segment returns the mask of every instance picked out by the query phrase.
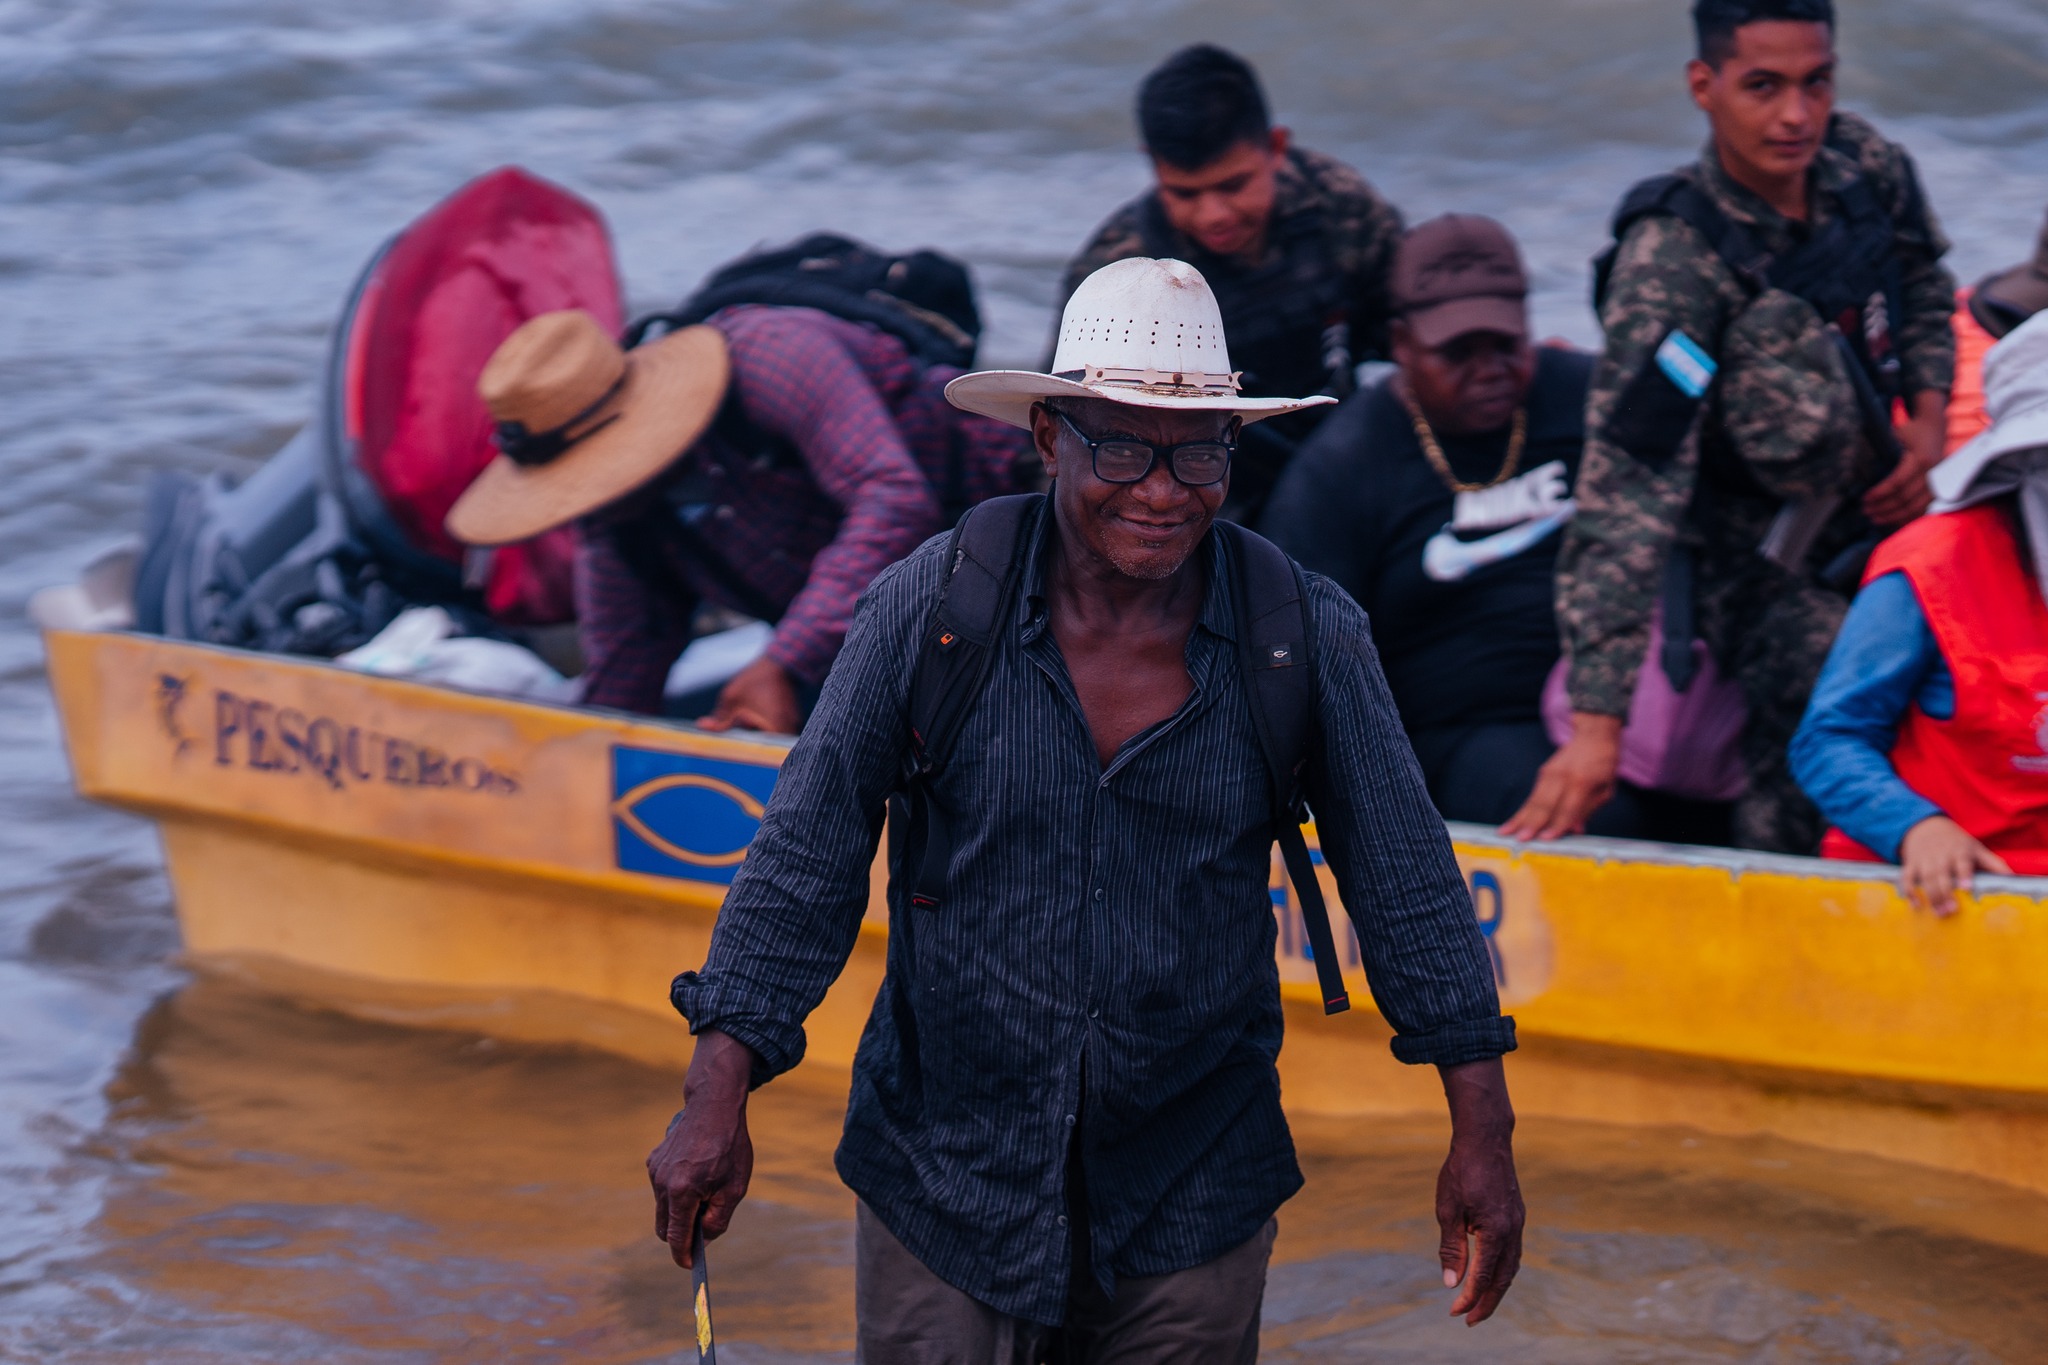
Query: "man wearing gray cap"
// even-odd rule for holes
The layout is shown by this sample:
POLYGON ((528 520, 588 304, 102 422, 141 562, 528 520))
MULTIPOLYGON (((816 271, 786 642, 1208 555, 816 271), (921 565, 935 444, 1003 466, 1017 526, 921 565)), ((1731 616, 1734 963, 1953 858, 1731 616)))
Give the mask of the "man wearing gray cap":
MULTIPOLYGON (((1396 252, 1391 278, 1397 374, 1346 402, 1305 445, 1278 485, 1259 528, 1309 569, 1329 575, 1367 609, 1387 678, 1437 808, 1448 819, 1498 824, 1520 807, 1553 747, 1540 716, 1540 694, 1560 652, 1552 602, 1558 532, 1569 517, 1584 436, 1583 415, 1592 358, 1579 352, 1530 345, 1524 268, 1512 236, 1491 218, 1448 214, 1411 229, 1396 252)), ((1669 803, 1625 787, 1590 823, 1597 833, 1635 838, 1644 832, 1645 805, 1669 803)))

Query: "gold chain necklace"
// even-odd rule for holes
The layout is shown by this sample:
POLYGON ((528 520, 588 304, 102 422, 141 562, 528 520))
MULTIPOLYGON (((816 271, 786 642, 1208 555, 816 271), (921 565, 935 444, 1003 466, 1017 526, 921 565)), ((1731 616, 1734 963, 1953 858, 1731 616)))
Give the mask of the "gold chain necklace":
POLYGON ((1403 386, 1397 391, 1410 416, 1415 433, 1427 459, 1436 472, 1452 491, 1461 493, 1481 491, 1499 485, 1515 475, 1523 452, 1526 434, 1526 409, 1518 407, 1514 414, 1506 455, 1500 468, 1493 478, 1484 482, 1466 482, 1458 479, 1419 406, 1403 386))

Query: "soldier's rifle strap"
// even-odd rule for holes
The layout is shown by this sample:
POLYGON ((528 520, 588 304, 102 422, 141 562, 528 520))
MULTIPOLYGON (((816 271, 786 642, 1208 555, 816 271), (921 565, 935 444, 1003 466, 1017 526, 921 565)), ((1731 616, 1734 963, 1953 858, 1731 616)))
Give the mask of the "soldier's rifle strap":
POLYGON ((1682 694, 1689 688, 1698 670, 1697 660, 1692 645, 1697 633, 1695 588, 1696 556, 1693 547, 1681 541, 1673 544, 1666 560, 1661 586, 1660 608, 1663 639, 1660 663, 1674 691, 1682 694))

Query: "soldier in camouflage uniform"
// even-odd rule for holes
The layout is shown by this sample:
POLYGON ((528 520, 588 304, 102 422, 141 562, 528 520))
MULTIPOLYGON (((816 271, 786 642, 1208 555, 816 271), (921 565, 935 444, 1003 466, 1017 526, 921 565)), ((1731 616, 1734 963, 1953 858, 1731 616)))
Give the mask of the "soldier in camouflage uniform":
POLYGON ((1789 775, 1787 749, 1876 529, 1899 525, 1926 509, 1925 473, 1940 456, 1945 405, 1953 373, 1952 278, 1938 263, 1948 244, 1920 195, 1910 157, 1858 117, 1832 111, 1833 19, 1826 0, 1701 0, 1694 10, 1702 51, 1687 73, 1715 131, 1697 165, 1637 188, 1620 214, 1600 311, 1607 343, 1592 380, 1576 514, 1560 550, 1556 599, 1575 719, 1574 737, 1547 764, 1528 803, 1502 830, 1521 838, 1576 832, 1613 786, 1622 723, 1645 661, 1652 615, 1662 599, 1667 623, 1689 603, 1719 669, 1739 682, 1750 712, 1741 744, 1750 782, 1733 815, 1737 844, 1807 854, 1819 846, 1819 816, 1789 775), (1805 512, 1807 532, 1763 547, 1805 512), (1691 592, 1674 602, 1672 571, 1691 573, 1691 592), (1909 415, 1891 431, 1890 399, 1909 415))
MULTIPOLYGON (((1132 257, 1175 257, 1197 266, 1216 295, 1244 392, 1251 396, 1349 395, 1356 362, 1388 354, 1388 271, 1404 229, 1401 217, 1356 171, 1329 157, 1291 145, 1286 128, 1273 128, 1255 74, 1242 59, 1212 46, 1196 45, 1174 55, 1148 76, 1139 93, 1138 118, 1158 184, 1114 213, 1068 266, 1061 291, 1061 306, 1084 279, 1111 261, 1132 257)), ((1321 419, 1321 409, 1247 427, 1233 467, 1231 494, 1222 514, 1247 523, 1254 518, 1296 446, 1321 419)))

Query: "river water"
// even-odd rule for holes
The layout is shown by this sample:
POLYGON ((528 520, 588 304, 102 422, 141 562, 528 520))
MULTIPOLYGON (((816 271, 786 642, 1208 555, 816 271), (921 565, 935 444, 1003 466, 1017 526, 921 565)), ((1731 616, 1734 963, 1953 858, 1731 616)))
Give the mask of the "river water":
MULTIPOLYGON (((379 240, 468 176, 513 160, 586 194, 609 216, 634 307, 672 302, 722 258, 820 226, 965 255, 984 288, 990 361, 1030 361, 1044 338, 1058 263, 1102 215, 1144 183, 1128 115, 1135 78, 1169 48, 1201 36, 1239 47, 1262 67, 1278 113, 1307 144, 1347 157, 1415 218, 1454 208, 1495 213, 1523 240, 1544 332, 1590 341, 1584 266, 1623 187, 1688 155, 1701 133, 1678 85, 1687 36, 1679 0, 1425 0, 1405 6, 988 0, 974 5, 670 0, 0 0, 0 940, 0 1358, 123 1361, 669 1359, 683 1343, 680 1291, 649 1236, 637 1162, 674 1101, 675 1079, 612 1059, 350 1022, 185 970, 152 832, 71 797, 25 598, 133 527, 149 469, 247 470, 306 417, 325 334, 343 291, 379 240)), ((2048 1260, 2009 1248, 2012 1220, 2048 1223, 2048 1206, 1972 1182, 1767 1144, 1531 1122, 1522 1139, 1540 1231, 1503 1319, 1475 1334, 1441 1325, 1426 1216, 1435 1126, 1304 1123, 1310 1194, 1289 1208, 1268 1305, 1268 1352, 1321 1360, 2038 1360, 2048 1323, 2048 1260)), ((1860 0, 1846 12, 1844 96, 1914 150, 1965 281, 2024 255, 2048 197, 2048 10, 2037 0, 1860 0)), ((722 1335, 737 1364, 847 1355, 848 1206, 827 1161, 844 1082, 826 1074, 779 1083, 761 1098, 762 1192, 720 1252, 722 1335)))

